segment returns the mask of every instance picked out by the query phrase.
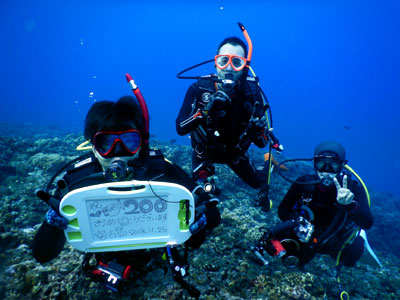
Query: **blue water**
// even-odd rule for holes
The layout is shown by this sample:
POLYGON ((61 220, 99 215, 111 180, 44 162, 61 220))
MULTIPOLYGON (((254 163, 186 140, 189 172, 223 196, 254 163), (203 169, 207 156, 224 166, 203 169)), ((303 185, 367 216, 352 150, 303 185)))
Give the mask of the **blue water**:
MULTIPOLYGON (((291 157, 311 157, 315 145, 325 139, 335 139, 343 143, 347 150, 349 163, 362 177, 371 189, 399 194, 400 150, 398 113, 400 106, 398 88, 400 77, 399 43, 400 39, 399 1, 173 1, 21 1, 1 0, 0 7, 0 97, 1 122, 20 123, 28 122, 53 125, 69 130, 82 130, 85 115, 92 102, 106 99, 114 100, 131 92, 124 78, 126 72, 131 73, 147 101, 151 117, 151 133, 161 140, 177 139, 181 143, 188 144, 188 139, 176 136, 174 122, 190 81, 177 79, 176 75, 180 70, 213 57, 217 46, 223 38, 233 35, 243 37, 236 22, 241 21, 246 27, 254 44, 252 65, 272 106, 275 132, 285 147, 285 154, 291 157)), ((208 68, 198 71, 210 73, 214 71, 211 63, 208 68)))

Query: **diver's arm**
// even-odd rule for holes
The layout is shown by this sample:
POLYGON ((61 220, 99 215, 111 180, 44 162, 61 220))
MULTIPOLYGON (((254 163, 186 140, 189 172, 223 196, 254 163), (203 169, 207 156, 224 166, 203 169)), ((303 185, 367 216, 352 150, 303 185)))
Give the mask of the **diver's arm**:
POLYGON ((368 229, 372 227, 373 223, 373 218, 368 202, 364 189, 357 183, 353 183, 351 189, 354 194, 354 199, 351 205, 350 216, 358 226, 359 226, 363 229, 368 229))
POLYGON ((193 106, 195 101, 196 93, 196 89, 192 84, 186 93, 185 98, 176 121, 176 129, 178 134, 182 136, 187 134, 195 129, 201 122, 203 115, 201 109, 193 106))
MULTIPOLYGON (((253 121, 254 130, 254 134, 252 134, 252 141, 256 146, 260 148, 264 148, 268 143, 268 137, 266 133, 267 129, 268 130, 267 126, 268 124, 267 117, 265 114, 264 106, 263 104, 264 102, 259 93, 255 92, 257 93, 253 96, 256 102, 259 102, 258 107, 255 112, 255 117, 256 122, 253 121)), ((254 118, 252 114, 250 122, 254 118)))
POLYGON ((301 195, 301 190, 300 185, 296 184, 292 184, 278 208, 278 215, 279 217, 282 221, 286 221, 291 219, 294 217, 293 212, 293 208, 296 202, 300 199, 301 195))
POLYGON ((32 254, 35 259, 40 263, 44 263, 49 261, 57 257, 62 250, 64 246, 66 239, 64 233, 64 231, 54 226, 50 225, 45 221, 44 221, 36 234, 33 241, 32 248, 32 254))
MULTIPOLYGON (((200 218, 202 211, 205 215, 207 221, 204 229, 211 230, 216 227, 220 224, 221 218, 217 205, 219 203, 219 199, 214 196, 212 199, 209 193, 205 192, 203 188, 198 186, 194 181, 182 168, 177 165, 172 163, 167 163, 170 165, 167 169, 167 177, 173 182, 184 186, 190 191, 191 191, 195 199, 196 222, 200 218)), ((197 248, 201 245, 204 240, 203 236, 204 234, 204 230, 202 230, 202 233, 192 235, 191 242, 187 243, 190 247, 197 248)))

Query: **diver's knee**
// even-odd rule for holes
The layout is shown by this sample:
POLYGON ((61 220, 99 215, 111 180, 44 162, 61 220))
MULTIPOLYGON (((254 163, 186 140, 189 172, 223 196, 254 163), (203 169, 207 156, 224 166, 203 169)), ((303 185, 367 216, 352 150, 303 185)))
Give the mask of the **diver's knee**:
POLYGON ((349 245, 344 249, 342 261, 344 266, 349 267, 354 267, 355 263, 360 259, 363 253, 364 249, 364 239, 360 236, 358 236, 353 243, 349 245))

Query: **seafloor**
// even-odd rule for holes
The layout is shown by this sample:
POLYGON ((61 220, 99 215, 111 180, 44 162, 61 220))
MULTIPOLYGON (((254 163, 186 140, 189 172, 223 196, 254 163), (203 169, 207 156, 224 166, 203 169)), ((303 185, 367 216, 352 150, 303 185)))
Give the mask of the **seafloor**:
MULTIPOLYGON (((1 197, 0 214, 0 299, 190 299, 186 291, 173 281, 170 270, 163 267, 160 251, 154 250, 150 253, 153 263, 140 270, 140 278, 127 286, 122 292, 114 293, 85 277, 81 271, 81 254, 66 245, 61 255, 53 261, 42 265, 33 260, 30 249, 33 237, 40 224, 47 209, 46 205, 34 196, 36 188, 43 188, 54 172, 64 164, 81 154, 74 148, 84 140, 80 133, 64 133, 55 128, 40 127, 32 124, 16 125, 0 124, 2 135, 0 139, 0 193, 1 197)), ((260 265, 250 248, 260 237, 259 227, 267 227, 278 222, 276 208, 290 184, 273 172, 270 195, 274 203, 272 211, 263 214, 254 204, 257 193, 242 182, 225 166, 217 166, 217 173, 219 178, 218 185, 222 190, 220 209, 222 213, 222 224, 209 235, 200 249, 189 251, 190 268, 188 280, 200 290, 202 299, 339 299, 337 285, 334 275, 334 263, 329 257, 319 256, 302 270, 286 268, 279 260, 268 257, 270 263, 267 267, 260 265)), ((398 236, 400 232, 400 199, 389 194, 370 190, 375 225, 368 233, 370 243, 384 266, 379 269, 358 262, 353 269, 343 269, 341 277, 342 286, 350 293, 350 299, 400 299, 400 240, 398 236)), ((191 150, 188 146, 177 145, 173 142, 161 142, 152 137, 151 146, 162 149, 166 157, 189 171, 191 150)), ((261 163, 262 153, 252 150, 251 154, 257 164, 261 163)))

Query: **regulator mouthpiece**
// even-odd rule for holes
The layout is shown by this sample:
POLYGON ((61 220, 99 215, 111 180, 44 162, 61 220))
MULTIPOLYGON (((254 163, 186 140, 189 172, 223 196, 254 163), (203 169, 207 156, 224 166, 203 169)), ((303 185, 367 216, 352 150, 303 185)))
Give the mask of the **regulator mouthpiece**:
POLYGON ((229 73, 225 75, 225 79, 222 80, 222 86, 223 88, 228 90, 233 88, 235 84, 235 81, 233 79, 233 74, 229 73))
POLYGON ((106 170, 104 173, 105 178, 109 180, 109 181, 116 182, 125 180, 127 177, 129 169, 125 161, 119 159, 115 159, 106 170))
POLYGON ((321 180, 321 184, 326 187, 329 187, 334 185, 334 180, 333 180, 336 176, 336 174, 335 173, 319 172, 318 171, 318 175, 321 180))

